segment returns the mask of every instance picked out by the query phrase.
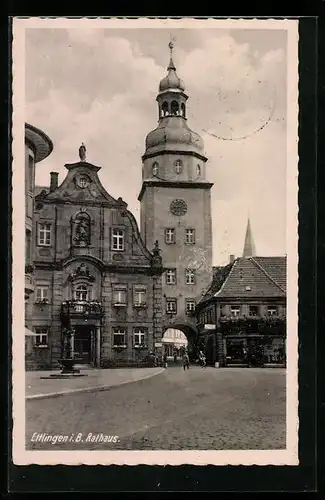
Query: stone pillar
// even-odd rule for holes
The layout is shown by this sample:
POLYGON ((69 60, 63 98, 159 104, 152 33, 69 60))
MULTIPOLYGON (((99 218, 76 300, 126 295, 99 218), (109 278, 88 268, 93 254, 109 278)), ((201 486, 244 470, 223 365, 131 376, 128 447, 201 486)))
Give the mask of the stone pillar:
POLYGON ((96 337, 95 335, 96 343, 96 359, 95 363, 97 367, 100 367, 101 349, 101 329, 98 325, 96 328, 96 337))

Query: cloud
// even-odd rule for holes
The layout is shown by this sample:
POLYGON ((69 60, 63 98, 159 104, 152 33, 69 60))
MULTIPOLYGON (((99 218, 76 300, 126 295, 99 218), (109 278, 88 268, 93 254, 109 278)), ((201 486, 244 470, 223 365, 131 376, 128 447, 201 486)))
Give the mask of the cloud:
MULTIPOLYGON (((193 30, 193 37, 188 29, 182 46, 182 30, 178 30, 179 49, 175 49, 175 60, 178 74, 185 82, 189 96, 188 105, 188 125, 202 135, 209 160, 207 172, 208 179, 215 183, 212 194, 214 241, 214 264, 224 259, 229 250, 237 255, 241 253, 246 225, 248 204, 258 252, 266 254, 285 253, 285 230, 286 106, 285 64, 285 47, 273 49, 271 45, 262 54, 255 42, 238 42, 228 32, 216 37, 213 30, 193 30), (226 139, 248 136, 242 140, 219 140, 204 132, 204 129, 226 139), (257 134, 253 132, 266 124, 257 134)), ((26 84, 26 120, 44 130, 54 141, 54 150, 50 157, 37 166, 37 184, 48 185, 50 171, 59 171, 61 181, 65 174, 64 164, 78 160, 78 149, 81 142, 86 142, 89 161, 101 166, 100 177, 108 192, 117 197, 122 195, 139 222, 139 205, 137 198, 141 185, 141 157, 144 152, 146 134, 157 126, 157 104, 155 100, 160 79, 165 76, 168 57, 167 49, 164 61, 157 54, 166 40, 165 30, 151 30, 155 43, 151 46, 144 43, 148 36, 138 33, 138 39, 121 30, 113 34, 101 29, 31 30, 27 37, 26 84)))

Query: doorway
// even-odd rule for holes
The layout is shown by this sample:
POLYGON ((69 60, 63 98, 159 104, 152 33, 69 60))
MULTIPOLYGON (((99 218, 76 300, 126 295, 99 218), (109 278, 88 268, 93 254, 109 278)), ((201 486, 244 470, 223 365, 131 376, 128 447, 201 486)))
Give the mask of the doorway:
POLYGON ((74 356, 81 359, 80 360, 81 363, 92 363, 93 345, 93 330, 91 326, 85 325, 75 325, 74 346, 74 356))

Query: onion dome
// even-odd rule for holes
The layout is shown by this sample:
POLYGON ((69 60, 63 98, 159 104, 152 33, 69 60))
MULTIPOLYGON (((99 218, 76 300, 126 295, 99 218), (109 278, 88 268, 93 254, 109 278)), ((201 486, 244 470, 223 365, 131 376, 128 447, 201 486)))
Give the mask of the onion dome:
MULTIPOLYGON (((177 89, 181 91, 185 91, 185 85, 183 81, 177 76, 176 72, 176 68, 173 61, 172 57, 171 55, 169 64, 167 68, 168 73, 161 81, 159 85, 159 92, 163 92, 167 90, 173 89, 177 89)), ((168 46, 172 47, 171 42, 168 46)))

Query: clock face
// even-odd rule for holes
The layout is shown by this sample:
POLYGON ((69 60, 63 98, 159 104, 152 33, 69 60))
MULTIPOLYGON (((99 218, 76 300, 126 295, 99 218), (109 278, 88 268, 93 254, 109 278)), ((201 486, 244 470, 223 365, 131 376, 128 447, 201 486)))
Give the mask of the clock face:
POLYGON ((180 199, 176 199, 171 202, 170 209, 171 213, 172 213, 175 215, 182 216, 186 214, 187 210, 187 205, 185 201, 180 199))
POLYGON ((88 176, 86 175, 80 175, 77 179, 77 183, 80 188, 86 188, 89 184, 90 180, 88 176))

